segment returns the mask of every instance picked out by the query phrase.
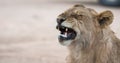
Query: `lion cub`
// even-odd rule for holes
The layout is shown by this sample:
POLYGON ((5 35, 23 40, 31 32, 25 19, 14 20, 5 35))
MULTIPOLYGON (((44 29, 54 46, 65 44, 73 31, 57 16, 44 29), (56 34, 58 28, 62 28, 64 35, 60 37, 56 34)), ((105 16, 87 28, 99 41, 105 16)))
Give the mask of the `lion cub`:
POLYGON ((68 47, 69 51, 69 55, 67 59, 67 63, 120 63, 120 40, 115 36, 114 32, 110 29, 109 25, 111 24, 113 20, 113 16, 112 12, 108 10, 100 13, 98 13, 94 10, 90 8, 86 8, 85 6, 81 5, 74 5, 74 6, 70 8, 64 12, 59 15, 57 19, 57 26, 56 28, 60 31, 60 35, 59 35, 58 39, 60 43, 61 44, 68 47))

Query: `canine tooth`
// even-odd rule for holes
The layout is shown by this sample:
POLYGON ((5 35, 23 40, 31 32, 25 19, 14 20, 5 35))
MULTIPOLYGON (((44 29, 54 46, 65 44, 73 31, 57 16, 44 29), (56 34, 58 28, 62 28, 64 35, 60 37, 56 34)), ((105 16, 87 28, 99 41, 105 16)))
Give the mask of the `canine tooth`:
POLYGON ((66 33, 68 30, 68 28, 66 28, 66 33))
POLYGON ((61 36, 66 37, 66 35, 61 34, 61 36))
POLYGON ((65 37, 67 37, 67 32, 65 32, 65 37))

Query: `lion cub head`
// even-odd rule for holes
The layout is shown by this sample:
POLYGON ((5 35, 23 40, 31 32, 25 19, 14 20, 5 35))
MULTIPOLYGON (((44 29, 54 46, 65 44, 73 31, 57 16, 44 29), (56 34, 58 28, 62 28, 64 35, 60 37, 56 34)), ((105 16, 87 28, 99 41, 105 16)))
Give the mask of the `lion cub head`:
POLYGON ((105 28, 110 27, 108 26, 112 23, 113 19, 113 15, 111 11, 105 11, 99 14, 95 11, 93 9, 87 8, 82 5, 74 5, 73 7, 67 10, 58 16, 57 21, 57 27, 56 27, 60 32, 60 34, 58 38, 60 43, 63 45, 67 45, 66 46, 71 44, 72 43, 77 41, 78 42, 86 41, 86 40, 90 41, 88 40, 94 36, 92 35, 98 34, 100 31, 101 30, 105 28))

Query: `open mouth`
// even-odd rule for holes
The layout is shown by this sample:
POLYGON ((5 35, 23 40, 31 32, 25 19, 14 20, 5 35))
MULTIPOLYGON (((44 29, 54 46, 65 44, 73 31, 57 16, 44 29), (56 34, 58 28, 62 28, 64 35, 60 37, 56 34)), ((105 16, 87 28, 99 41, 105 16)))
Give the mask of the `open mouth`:
POLYGON ((60 32, 60 34, 58 38, 59 40, 59 42, 68 41, 66 40, 71 40, 75 39, 75 38, 77 34, 72 28, 70 28, 63 26, 58 26, 56 27, 60 32))

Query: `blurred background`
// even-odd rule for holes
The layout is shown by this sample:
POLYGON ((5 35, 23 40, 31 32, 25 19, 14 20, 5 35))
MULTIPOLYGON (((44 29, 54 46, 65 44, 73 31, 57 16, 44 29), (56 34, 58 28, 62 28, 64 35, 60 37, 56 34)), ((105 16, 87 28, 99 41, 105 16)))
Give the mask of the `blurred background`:
POLYGON ((57 40, 57 37, 59 33, 55 28, 56 24, 56 19, 58 15, 67 9, 75 4, 82 4, 86 6, 87 7, 95 9, 97 12, 101 12, 105 10, 110 10, 113 12, 114 16, 114 20, 112 24, 111 25, 112 30, 114 31, 116 35, 120 38, 120 10, 119 5, 114 5, 113 3, 115 3, 114 0, 110 0, 106 0, 106 2, 95 0, 0 0, 0 63, 65 63, 65 58, 68 54, 67 48, 63 46, 61 46, 57 40), (108 3, 107 1, 114 2, 109 4, 108 3))

